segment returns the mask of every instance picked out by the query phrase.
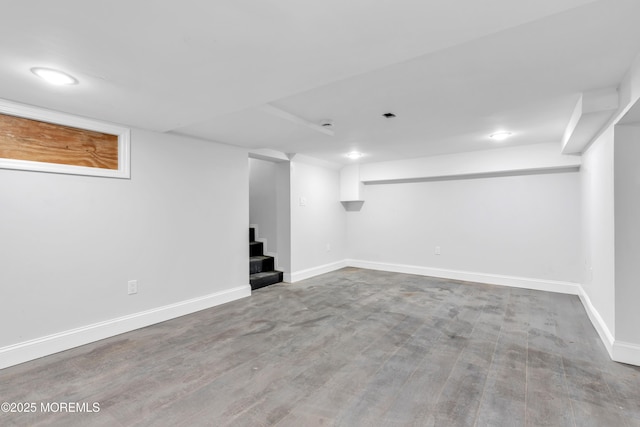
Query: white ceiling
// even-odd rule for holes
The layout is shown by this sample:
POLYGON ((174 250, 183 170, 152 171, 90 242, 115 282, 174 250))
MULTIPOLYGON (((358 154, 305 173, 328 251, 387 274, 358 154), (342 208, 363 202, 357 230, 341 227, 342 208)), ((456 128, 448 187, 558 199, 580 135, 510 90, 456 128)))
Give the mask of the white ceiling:
POLYGON ((617 86, 640 49, 640 1, 634 0, 327 0, 316 2, 297 0, 112 0, 108 2, 0 0, 0 98, 151 130, 179 133, 250 148, 269 148, 288 153, 300 153, 337 163, 349 163, 344 154, 354 149, 365 152, 364 162, 495 148, 486 135, 501 128, 515 133, 506 144, 559 143, 581 92, 617 86), (58 68, 75 76, 81 84, 70 87, 50 87, 28 72, 34 66, 58 68), (324 119, 334 120, 333 137, 303 123, 318 124, 324 119), (300 118, 294 121, 270 113, 265 104, 300 118), (386 120, 380 114, 391 111, 398 117, 386 120))

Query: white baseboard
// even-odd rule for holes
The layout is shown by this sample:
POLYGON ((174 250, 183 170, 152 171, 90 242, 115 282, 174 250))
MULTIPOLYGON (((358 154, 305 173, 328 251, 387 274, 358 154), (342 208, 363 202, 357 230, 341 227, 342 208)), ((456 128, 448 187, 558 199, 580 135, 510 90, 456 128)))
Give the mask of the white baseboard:
POLYGON ((521 288, 576 295, 579 295, 581 288, 580 284, 576 283, 530 278, 462 271, 399 264, 383 263, 370 261, 356 260, 346 260, 347 265, 360 268, 427 276, 449 279, 521 288))
POLYGON ((615 361, 613 351, 615 340, 613 335, 599 313, 582 287, 579 295, 580 299, 590 320, 609 354, 612 359, 615 361))
POLYGON ((640 345, 636 344, 623 342, 616 340, 613 345, 612 358, 614 361, 633 365, 640 366, 640 345))
POLYGON ((374 270, 403 273, 465 281, 514 287, 575 295, 579 295, 582 289, 580 284, 569 282, 547 280, 481 273, 451 270, 409 265, 375 262, 349 259, 344 260, 284 275, 284 281, 292 283, 346 267, 353 267, 374 270))
POLYGON ((616 340, 608 327, 591 301, 584 289, 581 289, 580 298, 590 319, 600 338, 608 352, 612 360, 623 363, 640 366, 640 345, 616 340))
POLYGON ((327 264, 291 273, 284 273, 284 281, 289 283, 293 283, 319 275, 334 271, 348 266, 347 261, 345 260, 327 264))
POLYGON ((0 369, 15 365, 110 337, 206 309, 242 298, 251 296, 251 287, 247 285, 229 289, 208 295, 109 320, 69 330, 24 342, 0 348, 0 369))

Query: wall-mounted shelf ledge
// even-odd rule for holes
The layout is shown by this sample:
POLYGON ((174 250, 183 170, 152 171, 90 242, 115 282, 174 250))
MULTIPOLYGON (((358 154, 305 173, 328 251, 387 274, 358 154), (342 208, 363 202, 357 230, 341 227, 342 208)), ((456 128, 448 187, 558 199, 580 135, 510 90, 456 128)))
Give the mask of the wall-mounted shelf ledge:
POLYGON ((365 201, 361 200, 357 200, 359 201, 341 201, 341 203, 345 209, 345 210, 349 212, 360 211, 365 201))

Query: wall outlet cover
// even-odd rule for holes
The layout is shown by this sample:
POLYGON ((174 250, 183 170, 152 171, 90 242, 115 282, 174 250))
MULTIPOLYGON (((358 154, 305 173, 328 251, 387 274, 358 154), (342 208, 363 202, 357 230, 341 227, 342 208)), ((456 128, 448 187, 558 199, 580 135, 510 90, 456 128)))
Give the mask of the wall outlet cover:
POLYGON ((128 293, 129 295, 136 294, 137 292, 137 284, 138 286, 137 280, 131 280, 129 281, 128 282, 128 293))

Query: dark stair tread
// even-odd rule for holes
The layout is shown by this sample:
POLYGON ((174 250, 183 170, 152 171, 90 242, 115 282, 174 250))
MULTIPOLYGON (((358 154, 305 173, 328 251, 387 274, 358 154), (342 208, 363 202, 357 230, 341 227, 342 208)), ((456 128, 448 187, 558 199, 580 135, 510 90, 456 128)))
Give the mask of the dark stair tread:
POLYGON ((251 289, 254 290, 273 284, 278 283, 283 281, 283 272, 274 270, 275 266, 275 258, 264 254, 264 246, 263 242, 255 241, 255 228, 249 227, 250 253, 250 260, 249 264, 250 280, 251 289))
POLYGON ((250 256, 254 256, 263 255, 263 242, 250 242, 249 246, 250 248, 250 256))
POLYGON ((255 273, 250 275, 250 282, 252 290, 258 289, 273 284, 277 283, 282 282, 283 278, 283 273, 279 271, 268 271, 264 272, 255 273))
POLYGON ((276 276, 282 273, 278 271, 266 271, 264 272, 255 273, 249 276, 253 279, 256 279, 273 276, 276 276))
POLYGON ((275 269, 275 261, 274 257, 270 256, 260 255, 250 256, 249 270, 250 274, 258 273, 265 271, 271 271, 275 269))

